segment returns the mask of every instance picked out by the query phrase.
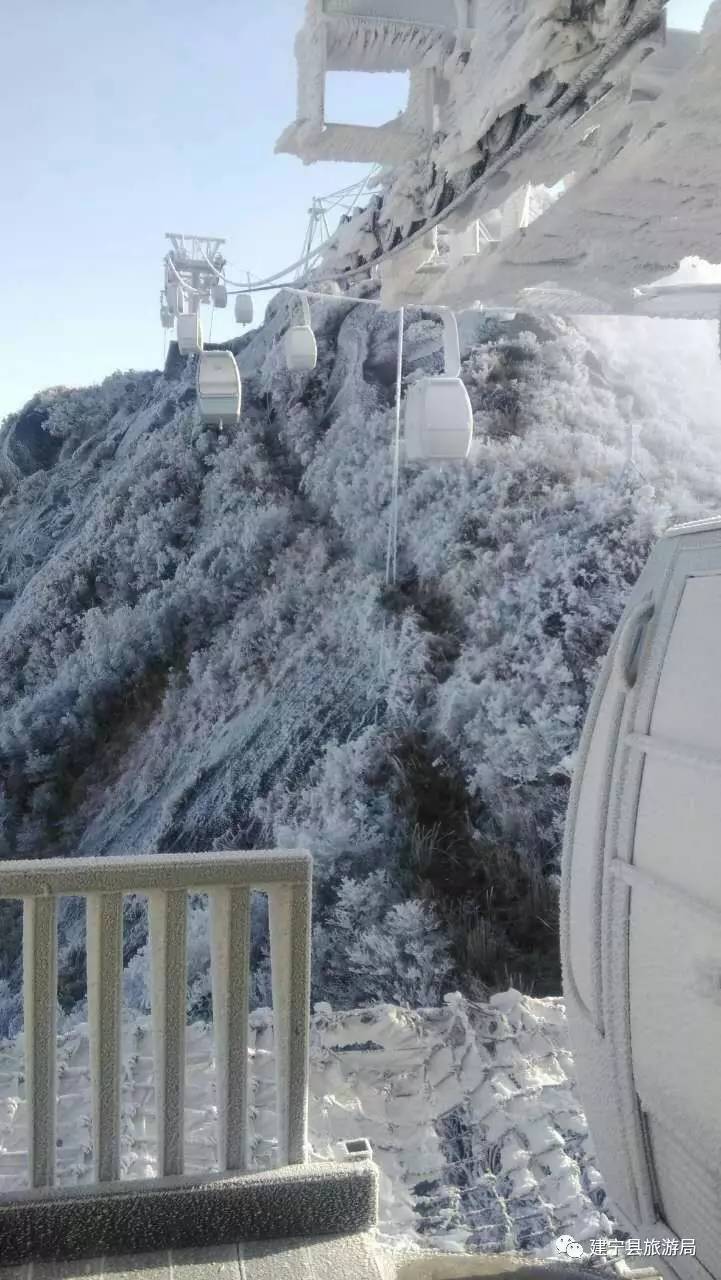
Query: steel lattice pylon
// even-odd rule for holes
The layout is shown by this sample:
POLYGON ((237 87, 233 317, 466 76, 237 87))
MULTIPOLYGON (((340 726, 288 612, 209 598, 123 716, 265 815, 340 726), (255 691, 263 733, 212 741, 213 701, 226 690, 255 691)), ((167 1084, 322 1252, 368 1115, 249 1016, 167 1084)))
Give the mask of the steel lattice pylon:
POLYGON ((302 263, 296 274, 296 280, 307 274, 311 262, 322 245, 329 240, 332 234, 328 222, 328 216, 338 210, 343 214, 349 214, 358 206, 359 202, 378 182, 380 167, 376 166, 359 182, 322 197, 314 197, 309 212, 309 221, 302 249, 302 263))

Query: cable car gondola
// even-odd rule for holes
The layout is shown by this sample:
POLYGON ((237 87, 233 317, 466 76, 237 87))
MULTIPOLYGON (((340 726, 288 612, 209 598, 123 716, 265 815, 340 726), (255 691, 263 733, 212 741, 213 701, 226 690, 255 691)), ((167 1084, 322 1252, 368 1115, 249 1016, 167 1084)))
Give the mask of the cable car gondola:
POLYGON ((453 312, 443 309, 444 333, 444 375, 422 378, 410 386, 406 397, 405 414, 405 461, 410 462, 440 462, 462 461, 468 457, 473 436, 473 411, 467 391, 460 377, 460 355, 457 323, 453 312))
POLYGON ((302 310, 303 323, 299 325, 291 325, 285 336, 285 350, 286 364, 289 371, 297 372, 314 370, 317 364, 317 344, 311 325, 311 317, 309 304, 307 299, 303 294, 300 299, 302 310))
POLYGON ((238 422, 241 408, 242 386, 236 361, 232 352, 225 350, 202 352, 198 362, 196 385, 199 407, 203 421, 216 423, 221 426, 234 425, 238 422))

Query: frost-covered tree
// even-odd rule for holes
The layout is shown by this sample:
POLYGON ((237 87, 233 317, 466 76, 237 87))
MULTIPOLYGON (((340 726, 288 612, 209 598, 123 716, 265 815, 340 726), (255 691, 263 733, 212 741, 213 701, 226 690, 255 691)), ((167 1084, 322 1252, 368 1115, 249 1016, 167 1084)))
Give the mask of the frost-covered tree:
POLYGON ((332 1003, 342 1008, 356 1002, 370 1003, 385 1002, 425 1007, 437 1004, 447 989, 452 969, 448 942, 429 904, 413 899, 400 901, 385 871, 375 871, 361 880, 342 879, 334 903, 313 934, 315 987, 332 1003))

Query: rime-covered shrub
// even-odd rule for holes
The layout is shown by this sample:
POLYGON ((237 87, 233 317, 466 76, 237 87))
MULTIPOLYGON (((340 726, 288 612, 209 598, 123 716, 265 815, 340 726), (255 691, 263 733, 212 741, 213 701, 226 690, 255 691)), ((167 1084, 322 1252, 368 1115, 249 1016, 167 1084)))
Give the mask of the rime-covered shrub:
POLYGON ((431 904, 411 899, 401 901, 384 871, 377 871, 359 880, 343 879, 323 923, 315 928, 313 940, 314 988, 338 1007, 352 1007, 353 1003, 385 1002, 418 1006, 436 1005, 448 988, 452 969, 448 940, 440 927, 431 904))

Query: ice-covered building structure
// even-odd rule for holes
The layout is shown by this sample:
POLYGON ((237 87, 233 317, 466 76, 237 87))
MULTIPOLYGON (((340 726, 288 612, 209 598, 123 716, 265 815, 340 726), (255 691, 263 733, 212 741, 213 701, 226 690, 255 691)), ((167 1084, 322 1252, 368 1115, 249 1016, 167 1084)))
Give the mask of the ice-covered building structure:
POLYGON ((298 117, 279 139, 277 150, 299 156, 307 164, 318 160, 357 161, 394 166, 414 157, 420 149, 430 146, 449 89, 442 73, 446 59, 457 49, 468 49, 477 16, 478 0, 310 0, 305 24, 296 41, 298 69, 298 117), (336 71, 407 72, 409 77, 408 105, 399 118, 380 126, 353 125, 325 120, 325 74, 336 71))
MULTIPOLYGON (((721 227, 715 214, 721 200, 721 172, 717 143, 721 121, 721 3, 713 2, 701 33, 666 28, 664 0, 617 0, 603 6, 559 0, 499 4, 493 0, 309 0, 304 24, 297 38, 298 114, 276 145, 308 163, 320 160, 364 161, 383 165, 379 191, 365 209, 344 220, 323 259, 321 274, 372 271, 380 281, 382 301, 390 307, 416 302, 464 307, 475 303, 570 313, 707 315, 718 311, 719 290, 697 289, 661 293, 650 287, 672 275, 686 257, 710 264, 721 262, 721 227), (378 128, 326 121, 324 109, 325 74, 340 71, 408 71, 409 91, 405 112, 378 128)), ((717 284, 715 275, 702 272, 695 284, 717 284)))

